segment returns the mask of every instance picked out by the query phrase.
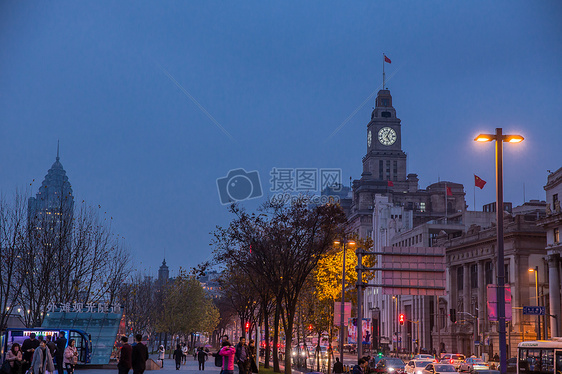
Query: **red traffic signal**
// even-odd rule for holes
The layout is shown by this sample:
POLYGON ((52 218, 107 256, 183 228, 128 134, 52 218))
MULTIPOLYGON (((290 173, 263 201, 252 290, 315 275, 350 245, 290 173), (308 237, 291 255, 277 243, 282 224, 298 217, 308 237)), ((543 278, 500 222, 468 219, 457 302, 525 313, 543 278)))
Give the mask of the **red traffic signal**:
POLYGON ((311 332, 313 330, 313 326, 311 323, 308 327, 308 328, 311 332))
POLYGON ((249 331, 250 325, 250 324, 251 323, 247 322, 246 321, 245 326, 246 331, 249 331))
POLYGON ((400 325, 404 325, 405 320, 405 316, 404 314, 400 314, 399 317, 399 323, 400 325))

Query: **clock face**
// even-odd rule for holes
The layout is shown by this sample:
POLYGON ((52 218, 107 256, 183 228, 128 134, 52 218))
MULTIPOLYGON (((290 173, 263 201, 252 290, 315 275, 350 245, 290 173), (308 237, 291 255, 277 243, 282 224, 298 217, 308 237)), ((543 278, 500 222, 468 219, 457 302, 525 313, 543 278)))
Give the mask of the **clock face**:
POLYGON ((372 142, 372 134, 370 130, 368 132, 368 147, 370 147, 372 142))
POLYGON ((380 143, 384 145, 389 146, 395 143, 397 136, 395 130, 389 127, 384 127, 379 130, 378 135, 378 139, 380 143))

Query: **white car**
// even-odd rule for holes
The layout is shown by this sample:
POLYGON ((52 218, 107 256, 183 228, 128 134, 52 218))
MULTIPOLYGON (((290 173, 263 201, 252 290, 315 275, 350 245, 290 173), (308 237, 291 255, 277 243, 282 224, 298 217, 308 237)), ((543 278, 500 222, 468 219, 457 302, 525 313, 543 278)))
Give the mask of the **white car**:
POLYGON ((464 355, 460 354, 443 354, 441 358, 440 362, 444 364, 449 364, 454 365, 456 369, 458 369, 461 363, 465 361, 466 357, 464 355))
POLYGON ((428 360, 432 361, 436 358, 432 355, 430 354, 417 354, 419 355, 415 355, 413 359, 416 360, 428 360))
POLYGON ((472 372, 476 370, 489 370, 489 364, 482 360, 482 359, 474 357, 470 357, 465 360, 465 361, 461 363, 459 367, 459 371, 463 371, 472 372))
POLYGON ((405 370, 407 374, 422 374, 423 369, 429 364, 434 362, 432 361, 434 360, 420 359, 413 359, 415 360, 411 360, 405 365, 405 370))
POLYGON ((454 365, 450 364, 438 363, 431 363, 426 366, 422 372, 422 374, 444 374, 457 373, 457 370, 454 365))

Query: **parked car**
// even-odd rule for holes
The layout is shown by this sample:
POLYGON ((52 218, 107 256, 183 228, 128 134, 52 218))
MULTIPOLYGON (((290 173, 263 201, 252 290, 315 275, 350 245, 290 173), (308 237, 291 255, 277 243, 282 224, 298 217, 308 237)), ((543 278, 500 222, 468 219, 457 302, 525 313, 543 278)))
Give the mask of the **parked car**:
POLYGON ((376 367, 379 361, 383 359, 387 359, 389 357, 381 356, 375 355, 377 356, 373 356, 369 362, 369 367, 373 369, 376 369, 376 367))
POLYGON ((466 371, 471 373, 476 370, 489 370, 490 368, 489 364, 482 360, 482 359, 474 357, 470 357, 465 360, 465 361, 460 363, 459 367, 459 371, 466 371))
POLYGON ((457 373, 457 369, 452 364, 436 363, 432 363, 430 364, 429 364, 423 369, 422 374, 442 374, 457 373))
POLYGON ((465 361, 466 357, 464 355, 460 354, 444 354, 439 362, 454 365, 456 369, 458 369, 461 363, 465 361))
POLYGON ((431 360, 424 359, 426 360, 418 359, 413 359, 415 360, 410 360, 406 366, 405 364, 405 372, 408 374, 422 374, 423 369, 429 364, 434 362, 431 360))
POLYGON ((383 358, 378 362, 375 370, 380 373, 395 374, 405 374, 405 366, 404 362, 400 359, 396 358, 383 358))

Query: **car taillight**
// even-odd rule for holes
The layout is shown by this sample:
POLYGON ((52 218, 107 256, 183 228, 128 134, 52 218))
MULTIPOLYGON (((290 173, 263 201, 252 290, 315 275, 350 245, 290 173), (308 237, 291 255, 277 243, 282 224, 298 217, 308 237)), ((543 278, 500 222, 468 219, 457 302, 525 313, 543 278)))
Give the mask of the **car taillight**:
POLYGON ((454 364, 454 360, 452 358, 450 361, 451 364, 454 364))

